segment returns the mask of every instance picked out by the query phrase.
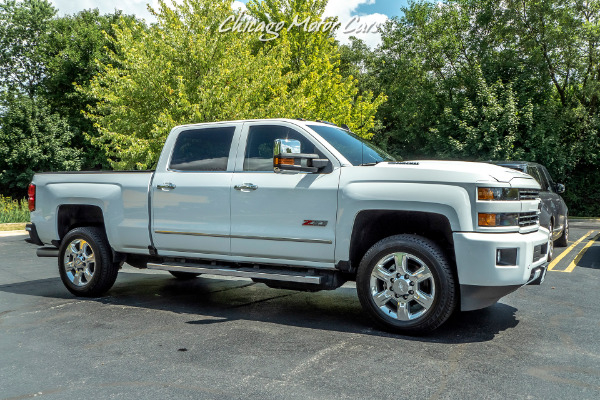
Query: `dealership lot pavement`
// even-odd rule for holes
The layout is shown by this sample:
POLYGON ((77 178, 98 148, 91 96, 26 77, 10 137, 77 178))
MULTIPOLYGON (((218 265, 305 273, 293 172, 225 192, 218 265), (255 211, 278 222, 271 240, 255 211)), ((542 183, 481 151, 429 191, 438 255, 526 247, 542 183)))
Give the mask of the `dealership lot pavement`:
POLYGON ((600 399, 600 222, 583 221, 571 223, 571 248, 557 248, 555 255, 565 252, 549 273, 543 286, 526 286, 487 309, 458 315, 429 337, 414 338, 375 331, 361 309, 352 283, 332 292, 306 293, 271 289, 246 279, 225 279, 208 276, 185 282, 175 280, 168 273, 139 271, 125 265, 108 296, 95 299, 75 299, 61 284, 54 258, 36 258, 34 246, 24 243, 24 235, 0 234, 0 400, 40 397, 50 399, 112 398, 199 399, 366 399, 411 398, 438 399, 476 398, 497 399, 600 399))

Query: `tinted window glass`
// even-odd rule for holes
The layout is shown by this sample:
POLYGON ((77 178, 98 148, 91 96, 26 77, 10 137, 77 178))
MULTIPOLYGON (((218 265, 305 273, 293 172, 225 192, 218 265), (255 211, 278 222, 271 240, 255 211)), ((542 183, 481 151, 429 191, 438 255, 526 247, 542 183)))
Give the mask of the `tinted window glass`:
POLYGON ((547 190, 548 186, 548 185, 544 176, 540 172, 537 167, 533 166, 529 166, 527 169, 527 173, 533 177, 540 185, 542 189, 543 190, 547 190))
POLYGON ((310 141, 294 129, 283 126, 269 125, 256 125, 250 126, 245 154, 243 170, 248 171, 273 171, 273 153, 274 141, 277 139, 292 139, 300 141, 301 145, 301 153, 321 154, 310 141))
POLYGON ((235 127, 219 127, 215 128, 191 129, 180 133, 175 144, 169 169, 185 171, 226 171, 230 149, 233 137, 235 131, 235 127))
POLYGON ((549 190, 554 191, 555 184, 546 168, 547 167, 541 166, 541 170, 544 175, 549 186, 549 190))
POLYGON ((315 125, 307 125, 320 135, 341 153, 351 164, 356 166, 362 164, 375 163, 383 161, 395 161, 392 157, 379 148, 355 135, 344 130, 333 126, 315 125))

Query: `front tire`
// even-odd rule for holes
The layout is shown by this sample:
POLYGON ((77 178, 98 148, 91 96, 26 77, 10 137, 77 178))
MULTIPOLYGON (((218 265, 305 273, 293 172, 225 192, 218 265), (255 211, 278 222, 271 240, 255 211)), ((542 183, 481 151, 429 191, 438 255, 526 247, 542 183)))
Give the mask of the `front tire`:
POLYGON ((359 299, 364 309, 377 325, 386 330, 412 335, 428 333, 440 326, 450 317, 458 303, 458 293, 453 272, 445 253, 433 242, 420 236, 404 234, 389 237, 378 242, 365 254, 358 269, 356 284, 359 299))
POLYGON ((69 231, 62 241, 59 249, 58 266, 61 279, 66 288, 74 295, 85 297, 97 297, 108 291, 113 285, 117 276, 120 264, 112 261, 112 253, 104 231, 95 227, 80 227, 69 231))
POLYGON ((553 257, 554 246, 553 233, 553 225, 551 222, 549 228, 549 232, 548 249, 547 262, 548 262, 552 261, 553 257))
POLYGON ((569 231, 568 216, 565 216, 565 223, 562 234, 561 235, 556 241, 556 246, 563 247, 569 246, 568 245, 569 231))

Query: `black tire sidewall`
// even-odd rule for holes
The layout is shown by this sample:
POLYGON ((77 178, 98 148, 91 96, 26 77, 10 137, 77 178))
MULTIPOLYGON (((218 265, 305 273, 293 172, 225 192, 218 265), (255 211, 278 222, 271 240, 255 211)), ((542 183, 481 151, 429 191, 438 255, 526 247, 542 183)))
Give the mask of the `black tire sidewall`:
POLYGON ((105 269, 108 268, 108 263, 110 259, 107 240, 104 239, 105 233, 96 228, 76 228, 67 233, 61 242, 59 250, 58 266, 61 279, 66 288, 72 293, 78 296, 94 296, 103 293, 101 282, 106 273, 105 269), (67 247, 72 241, 77 239, 84 239, 91 247, 95 258, 94 273, 91 281, 84 286, 77 286, 72 283, 67 276, 64 264, 64 257, 67 247))
POLYGON ((377 324, 387 330, 399 331, 403 333, 414 334, 426 333, 436 328, 448 319, 457 304, 457 292, 454 286, 454 278, 449 265, 441 249, 432 242, 424 238, 414 235, 398 235, 383 240, 375 244, 364 256, 357 273, 356 285, 360 301, 371 317, 377 324), (372 271, 380 259, 394 252, 404 252, 414 255, 426 264, 432 275, 435 284, 436 294, 433 304, 426 314, 411 321, 399 321, 386 316, 375 304, 370 292, 370 279, 372 271), (429 251, 427 247, 431 248, 433 252, 429 251))

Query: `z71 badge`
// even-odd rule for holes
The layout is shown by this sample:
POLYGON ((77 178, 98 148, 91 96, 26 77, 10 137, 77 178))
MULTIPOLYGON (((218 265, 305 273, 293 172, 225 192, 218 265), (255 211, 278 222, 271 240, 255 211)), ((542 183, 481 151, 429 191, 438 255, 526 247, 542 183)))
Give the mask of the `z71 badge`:
POLYGON ((327 225, 328 221, 316 220, 304 220, 303 224, 301 225, 306 226, 315 226, 324 227, 327 225))

